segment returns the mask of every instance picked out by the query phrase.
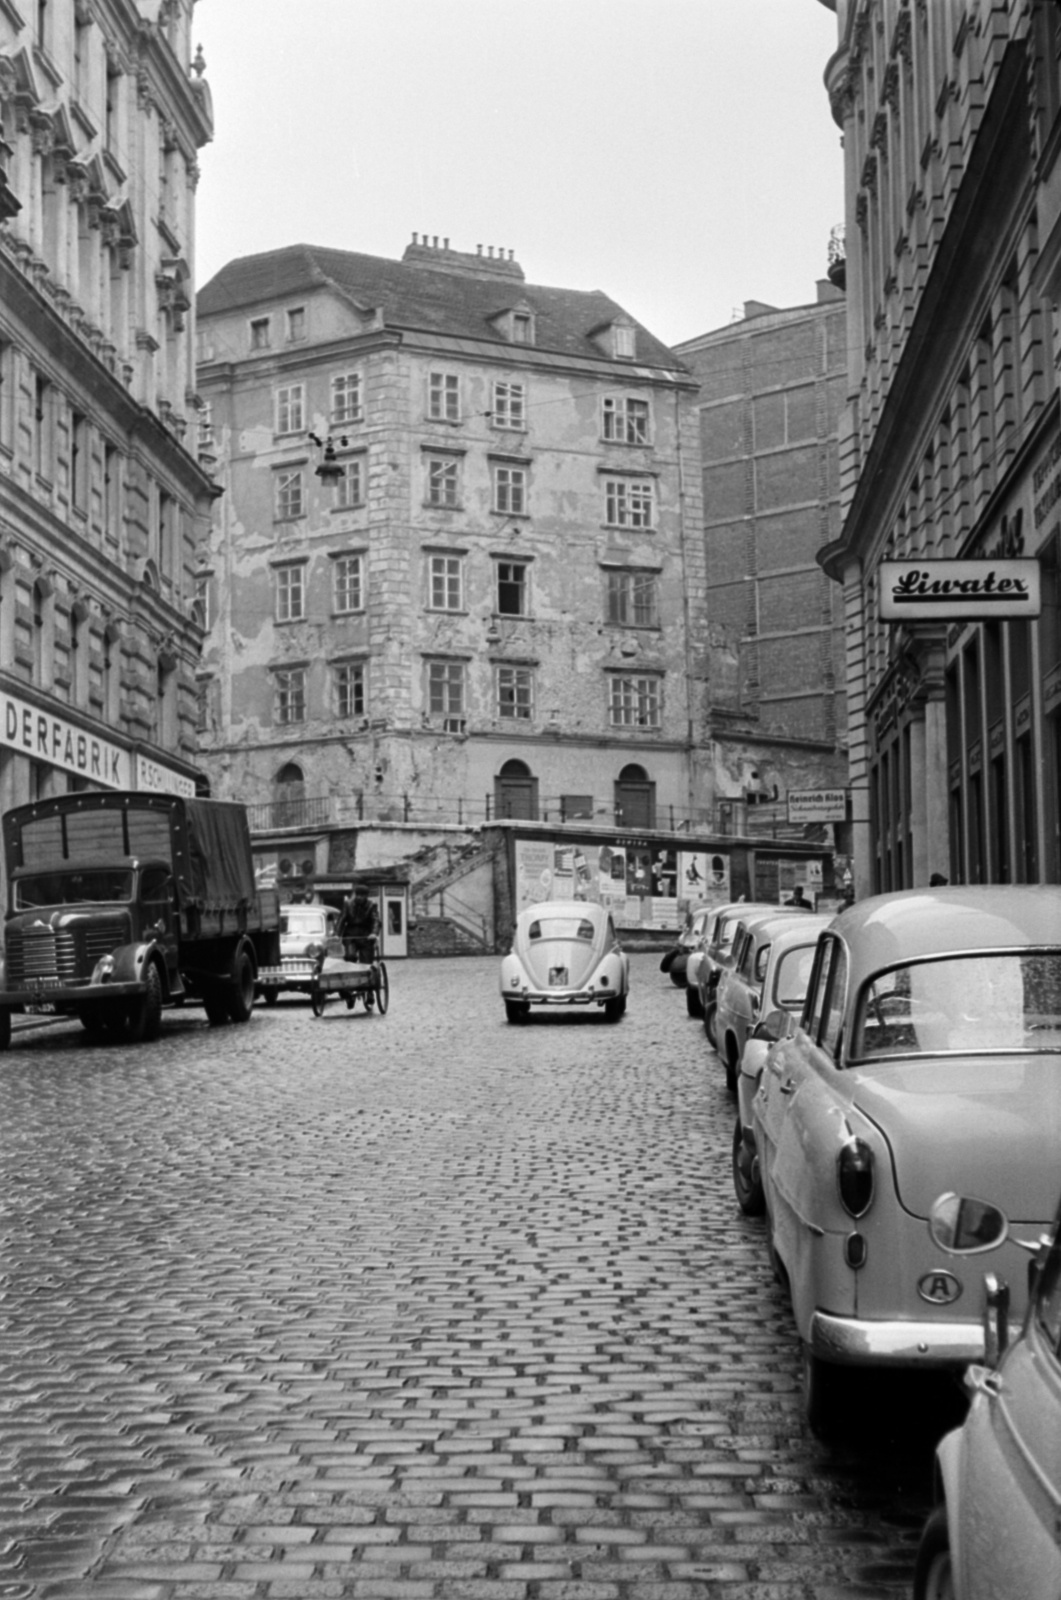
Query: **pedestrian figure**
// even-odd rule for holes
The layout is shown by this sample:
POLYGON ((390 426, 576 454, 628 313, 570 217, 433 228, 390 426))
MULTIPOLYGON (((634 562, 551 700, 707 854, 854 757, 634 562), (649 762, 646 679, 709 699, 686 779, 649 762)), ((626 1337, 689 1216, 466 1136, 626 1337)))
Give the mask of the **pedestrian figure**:
POLYGON ((802 886, 797 886, 793 894, 786 903, 789 906, 806 909, 813 909, 810 902, 805 898, 802 886))
POLYGON ((365 885, 358 885, 345 903, 339 924, 338 934, 343 940, 345 957, 349 961, 370 963, 376 958, 379 917, 376 906, 370 901, 365 885))
POLYGON ((929 885, 933 887, 944 886, 948 885, 948 878, 938 872, 933 872, 930 877, 929 885))

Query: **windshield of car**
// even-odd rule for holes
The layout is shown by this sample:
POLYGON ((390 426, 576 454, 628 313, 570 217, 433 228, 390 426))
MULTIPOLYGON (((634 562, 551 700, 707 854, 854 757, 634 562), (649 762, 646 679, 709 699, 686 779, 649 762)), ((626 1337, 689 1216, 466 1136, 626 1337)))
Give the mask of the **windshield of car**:
POLYGON ((854 1031, 852 1056, 857 1059, 945 1053, 1061 1052, 1061 949, 949 956, 902 966, 880 973, 863 989, 854 1031))
POLYGON ((590 919, 560 918, 542 918, 531 923, 528 932, 528 937, 535 941, 540 939, 561 940, 578 939, 590 941, 594 938, 594 924, 590 919))
POLYGON ((14 892, 14 909, 23 910, 47 906, 70 905, 88 902, 125 903, 132 901, 132 872, 122 869, 94 869, 86 871, 41 873, 16 880, 14 892))
POLYGON ((773 987, 776 1006, 792 1012, 801 1011, 805 1000, 815 956, 816 945, 808 945, 784 952, 777 961, 773 987))
POLYGON ((307 910, 292 910, 281 913, 280 931, 284 934, 304 935, 309 936, 323 933, 325 929, 325 915, 323 911, 307 910))

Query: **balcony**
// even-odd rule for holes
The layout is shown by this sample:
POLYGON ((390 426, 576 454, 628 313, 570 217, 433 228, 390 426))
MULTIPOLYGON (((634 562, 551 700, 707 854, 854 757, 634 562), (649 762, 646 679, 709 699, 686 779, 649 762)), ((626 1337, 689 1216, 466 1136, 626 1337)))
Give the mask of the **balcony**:
POLYGON ((328 825, 336 820, 331 795, 313 797, 302 797, 278 800, 264 804, 248 805, 247 809, 249 826, 252 833, 267 833, 284 830, 303 830, 328 825))

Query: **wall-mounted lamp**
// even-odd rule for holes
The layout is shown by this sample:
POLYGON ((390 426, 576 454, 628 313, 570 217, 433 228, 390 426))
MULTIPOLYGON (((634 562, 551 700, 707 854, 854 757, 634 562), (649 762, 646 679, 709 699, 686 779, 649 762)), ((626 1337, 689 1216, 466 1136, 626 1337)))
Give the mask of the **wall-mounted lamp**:
POLYGON ((487 645, 492 647, 500 644, 502 636, 497 621, 495 617, 491 617, 488 622, 485 637, 485 641, 487 645))
POLYGON ((344 475, 344 466, 336 459, 335 448, 336 443, 345 448, 349 442, 345 435, 336 440, 329 436, 323 440, 311 432, 307 435, 312 443, 324 452, 322 461, 315 469, 315 474, 325 487, 335 487, 344 475))

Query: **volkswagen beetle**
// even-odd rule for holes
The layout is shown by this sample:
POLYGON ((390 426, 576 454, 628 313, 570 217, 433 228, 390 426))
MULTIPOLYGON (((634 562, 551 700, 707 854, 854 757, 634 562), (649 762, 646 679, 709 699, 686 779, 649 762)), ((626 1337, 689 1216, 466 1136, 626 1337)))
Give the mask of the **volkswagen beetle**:
POLYGON ((516 921, 511 952, 502 961, 500 986, 508 1023, 519 1024, 528 1018, 532 1005, 555 1006, 595 1006, 603 1010, 606 1021, 618 1022, 626 1010, 629 981, 629 959, 620 947, 611 914, 597 903, 552 901, 534 905, 521 912, 516 921))
MULTIPOLYGON (((854 1367, 960 1368, 983 1357, 982 1282, 942 1260, 925 1226, 931 1204, 942 1190, 990 1195, 1022 1231, 1039 1232, 1053 1215, 1061 1134, 1061 888, 996 886, 912 890, 866 900, 843 912, 820 936, 802 1018, 769 1049, 751 1108, 764 1194, 772 1260, 790 1290, 803 1353, 804 1397, 811 1428, 826 1435, 839 1419, 854 1367)), ((999 1247, 999 1265, 1021 1310, 1025 1269, 1018 1246, 1009 1241, 999 1247)))

